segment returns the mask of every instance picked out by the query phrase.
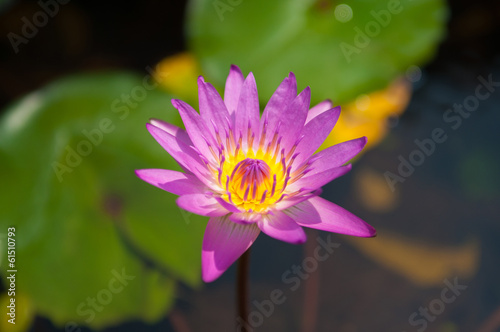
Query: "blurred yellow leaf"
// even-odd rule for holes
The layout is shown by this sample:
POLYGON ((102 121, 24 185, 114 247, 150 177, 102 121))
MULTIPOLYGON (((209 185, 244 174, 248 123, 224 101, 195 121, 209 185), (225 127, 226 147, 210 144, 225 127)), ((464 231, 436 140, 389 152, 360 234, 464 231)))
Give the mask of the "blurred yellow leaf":
POLYGON ((353 237, 348 238, 358 249, 378 263, 405 277, 412 282, 422 287, 435 286, 442 284, 444 279, 454 277, 469 278, 473 276, 477 271, 480 252, 478 241, 473 239, 460 246, 447 246, 425 243, 417 240, 405 238, 401 235, 383 231, 379 231, 377 237, 369 242, 365 240, 353 237))
POLYGON ((200 74, 200 71, 198 63, 194 56, 188 52, 183 52, 165 58, 158 63, 155 70, 155 78, 165 90, 184 100, 197 100, 197 78, 200 74))
POLYGON ((31 325, 35 316, 35 312, 33 303, 29 297, 22 293, 15 291, 15 296, 9 296, 7 292, 0 295, 0 309, 2 319, 0 321, 0 331, 21 332, 27 331, 31 325), (15 324, 8 322, 13 318, 8 314, 12 311, 8 306, 13 306, 11 300, 14 299, 15 311, 15 318, 14 320, 15 324))
POLYGON ((397 205, 399 196, 399 192, 397 191, 392 192, 386 181, 385 177, 381 174, 373 170, 366 167, 358 169, 354 174, 354 178, 353 189, 356 197, 365 208, 371 211, 381 213, 392 211, 397 205))
POLYGON ((341 142, 364 136, 368 138, 367 146, 363 151, 376 145, 384 138, 389 129, 389 121, 391 117, 397 117, 403 113, 407 106, 411 95, 411 85, 405 80, 400 78, 391 83, 387 88, 370 93, 358 96, 355 100, 345 105, 341 105, 342 109, 341 115, 334 129, 320 148, 323 149, 341 142))

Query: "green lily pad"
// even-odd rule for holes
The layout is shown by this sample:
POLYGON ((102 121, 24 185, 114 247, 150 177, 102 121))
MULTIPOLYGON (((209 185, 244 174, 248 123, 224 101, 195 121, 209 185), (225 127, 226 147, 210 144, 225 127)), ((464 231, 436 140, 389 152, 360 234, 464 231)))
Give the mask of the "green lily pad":
POLYGON ((251 1, 229 0, 192 0, 188 9, 187 32, 190 45, 199 59, 208 80, 223 86, 230 64, 237 64, 245 72, 251 71, 256 75, 262 101, 268 100, 282 79, 291 71, 295 72, 301 89, 310 84, 313 103, 330 97, 337 104, 351 100, 358 95, 384 86, 411 66, 423 64, 433 55, 437 44, 443 37, 447 12, 444 0, 391 0, 385 1, 369 0, 350 2, 346 5, 329 0, 306 1, 302 0, 251 1))
POLYGON ((192 286, 200 285, 202 235, 206 224, 204 218, 182 212, 175 204, 175 197, 140 180, 134 174, 134 169, 147 168, 179 169, 176 163, 155 141, 146 130, 145 123, 152 117, 179 124, 180 118, 170 102, 172 96, 156 90, 154 82, 148 77, 116 72, 110 73, 80 75, 58 81, 25 97, 10 107, 0 121, 0 163, 1 199, 0 232, 2 273, 7 273, 6 244, 7 227, 15 227, 16 253, 16 286, 33 301, 37 312, 50 318, 58 325, 86 325, 97 328, 131 319, 156 320, 164 315, 173 302, 176 282, 180 281, 192 286))

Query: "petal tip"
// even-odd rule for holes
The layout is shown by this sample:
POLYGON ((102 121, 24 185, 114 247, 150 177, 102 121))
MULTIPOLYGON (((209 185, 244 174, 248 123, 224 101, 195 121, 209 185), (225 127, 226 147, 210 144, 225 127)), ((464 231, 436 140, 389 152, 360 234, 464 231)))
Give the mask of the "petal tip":
POLYGON ((209 271, 202 270, 202 280, 206 283, 210 283, 216 280, 220 275, 220 274, 212 272, 207 272, 209 271))
POLYGON ((235 71, 241 74, 242 72, 240 68, 239 67, 239 66, 232 64, 230 66, 230 71, 235 71))
POLYGON ((180 100, 178 99, 171 99, 171 101, 172 105, 176 108, 178 108, 178 107, 180 100))
POLYGON ((368 231, 368 236, 366 237, 371 238, 372 238, 377 236, 377 232, 375 228, 370 225, 367 226, 369 226, 368 231))
POLYGON ((368 138, 365 136, 360 137, 359 139, 361 143, 361 150, 365 147, 368 141, 368 138))

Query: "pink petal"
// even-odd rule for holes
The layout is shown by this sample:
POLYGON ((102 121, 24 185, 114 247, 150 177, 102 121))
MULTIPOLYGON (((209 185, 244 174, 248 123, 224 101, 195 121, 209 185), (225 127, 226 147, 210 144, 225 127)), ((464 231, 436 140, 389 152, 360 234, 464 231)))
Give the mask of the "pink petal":
POLYGON ((294 100, 281 115, 280 123, 281 122, 280 131, 283 137, 281 146, 287 151, 296 143, 299 136, 303 129, 309 107, 311 95, 309 87, 306 87, 294 100))
POLYGON ((159 169, 141 169, 135 171, 136 175, 142 180, 171 193, 177 195, 182 195, 198 193, 207 191, 208 189, 198 178, 193 175, 171 170, 159 169))
POLYGON ((150 124, 146 124, 147 128, 151 134, 162 147, 183 167, 198 177, 204 184, 213 189, 220 189, 218 185, 214 182, 213 175, 208 170, 198 154, 189 146, 181 140, 162 130, 150 124))
POLYGON ((334 127, 340 115, 340 107, 336 107, 322 113, 305 125, 302 131, 302 137, 294 153, 298 154, 294 162, 294 165, 300 165, 314 153, 321 145, 328 136, 334 127))
POLYGON ((300 244, 306 242, 306 235, 303 229, 291 218, 287 215, 281 211, 273 211, 273 212, 263 216, 262 220, 257 222, 258 227, 265 233, 270 236, 276 239, 294 244, 300 244))
POLYGON ((210 133, 204 122, 199 114, 188 104, 180 100, 173 99, 172 102, 173 106, 179 111, 187 132, 193 144, 198 150, 204 156, 214 162, 214 157, 213 157, 208 144, 210 144, 213 148, 215 150, 216 143, 210 133))
POLYGON ((243 85, 244 79, 243 75, 239 67, 234 65, 231 65, 229 74, 225 84, 224 101, 228 111, 230 115, 234 114, 238 106, 238 102, 240 98, 241 89, 243 85))
POLYGON ((297 94, 296 82, 295 77, 291 72, 288 77, 286 77, 278 87, 268 102, 263 112, 261 120, 261 129, 260 131, 262 134, 265 123, 267 127, 267 131, 268 135, 272 135, 283 115, 283 114, 290 103, 296 98, 297 94))
POLYGON ((256 224, 246 225, 239 224, 229 221, 227 217, 216 217, 209 220, 205 233, 202 246, 202 277, 205 282, 211 282, 215 280, 233 264, 253 243, 257 237, 260 231, 256 224))
POLYGON ((237 207, 223 199, 222 197, 218 196, 214 196, 214 197, 220 205, 230 212, 236 213, 240 213, 241 211, 237 207))
POLYGON ((254 135, 254 142, 258 143, 259 139, 259 126, 260 116, 258 95, 256 82, 252 73, 249 74, 243 84, 238 105, 237 111, 235 114, 235 120, 234 131, 239 134, 241 132, 243 140, 244 146, 246 149, 248 139, 250 139, 251 135, 254 135))
POLYGON ((286 187, 286 192, 293 192, 301 190, 306 191, 310 191, 315 190, 327 184, 337 178, 345 174, 351 170, 352 166, 350 163, 349 165, 332 168, 328 169, 324 171, 317 172, 317 170, 313 168, 312 171, 305 176, 294 182, 290 184, 286 187))
POLYGON ((372 237, 376 235, 376 230, 371 226, 358 217, 339 206, 320 197, 315 197, 285 211, 290 217, 294 219, 296 223, 302 226, 326 231, 362 237, 372 237))
POLYGON ((277 203, 274 204, 274 209, 279 210, 284 210, 289 208, 300 203, 313 197, 321 195, 322 191, 321 189, 317 189, 311 192, 305 192, 304 194, 300 194, 293 197, 283 199, 277 203))
POLYGON ((199 76, 198 80, 199 102, 199 107, 201 116, 206 125, 214 137, 216 137, 216 132, 219 132, 221 138, 225 139, 225 132, 229 130, 228 126, 230 119, 230 117, 225 104, 217 91, 211 84, 204 81, 203 77, 199 76))
POLYGON ((256 223, 262 219, 262 215, 258 213, 246 212, 240 212, 238 213, 232 213, 229 218, 232 222, 234 222, 244 224, 256 223))
POLYGON ((332 108, 333 104, 332 104, 331 100, 325 100, 310 109, 306 120, 306 124, 317 116, 326 111, 332 108))
MULTIPOLYGON (((361 138, 355 139, 337 144, 319 152, 313 155, 308 162, 310 163, 315 172, 321 172, 326 171, 330 169, 338 167, 345 164, 358 154, 363 148, 366 144, 367 140, 366 136, 361 138)), ((295 164, 300 166, 300 163, 295 164)))
POLYGON ((174 125, 161 120, 156 119, 152 118, 151 120, 150 118, 150 123, 154 126, 163 130, 175 137, 183 141, 186 145, 191 145, 192 143, 186 131, 185 130, 174 125))
POLYGON ((218 201, 212 196, 208 195, 204 193, 199 193, 195 194, 189 194, 178 197, 176 201, 179 207, 195 214, 206 216, 216 217, 223 216, 229 213, 229 211, 220 205, 218 201))

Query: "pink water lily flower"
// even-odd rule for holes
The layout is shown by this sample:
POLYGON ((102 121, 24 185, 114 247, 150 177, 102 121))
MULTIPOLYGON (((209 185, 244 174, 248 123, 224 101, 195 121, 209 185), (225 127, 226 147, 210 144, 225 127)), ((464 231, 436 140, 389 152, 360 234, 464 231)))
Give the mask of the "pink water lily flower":
POLYGON ((325 101, 310 109, 310 87, 306 88, 297 96, 296 78, 292 72, 284 79, 270 99, 261 117, 256 83, 252 72, 245 79, 239 67, 232 65, 226 82, 223 100, 213 86, 202 78, 198 78, 200 114, 181 100, 171 100, 179 112, 185 126, 185 130, 165 122, 153 119, 146 127, 160 145, 181 165, 185 172, 160 169, 144 169, 136 171, 137 176, 147 182, 171 193, 178 195, 177 203, 181 208, 193 213, 210 217, 205 233, 202 248, 202 278, 206 283, 215 280, 252 245, 261 231, 273 238, 295 244, 304 243, 307 238, 302 226, 333 232, 363 237, 375 237, 376 231, 364 221, 342 208, 320 197, 321 187, 351 170, 351 165, 344 165, 363 149, 366 143, 365 137, 341 143, 314 154, 332 130, 340 114, 340 107, 332 108, 331 101, 325 101))

